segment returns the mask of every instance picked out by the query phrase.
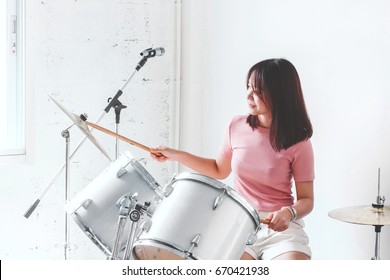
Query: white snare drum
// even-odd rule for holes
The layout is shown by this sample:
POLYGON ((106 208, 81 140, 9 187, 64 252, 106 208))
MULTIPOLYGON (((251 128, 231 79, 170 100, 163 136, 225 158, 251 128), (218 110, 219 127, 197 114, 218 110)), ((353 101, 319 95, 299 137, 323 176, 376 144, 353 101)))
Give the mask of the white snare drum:
POLYGON ((224 184, 211 178, 198 174, 185 172, 176 176, 168 186, 173 187, 172 191, 159 205, 151 219, 152 223, 149 231, 143 232, 133 247, 133 254, 136 258, 144 260, 161 259, 192 259, 201 260, 224 259, 239 259, 243 253, 247 244, 252 244, 256 239, 256 233, 260 226, 258 214, 252 206, 240 195, 231 188, 224 184))
MULTIPOLYGON (((138 194, 137 201, 140 203, 150 202, 148 209, 148 215, 151 215, 162 198, 162 191, 160 186, 139 162, 128 151, 120 155, 116 161, 111 163, 106 169, 71 200, 66 204, 66 210, 84 232, 106 255, 111 256, 118 228, 120 200, 125 195, 129 195, 138 194)), ((128 222, 123 232, 126 238, 130 230, 130 226, 128 222)))

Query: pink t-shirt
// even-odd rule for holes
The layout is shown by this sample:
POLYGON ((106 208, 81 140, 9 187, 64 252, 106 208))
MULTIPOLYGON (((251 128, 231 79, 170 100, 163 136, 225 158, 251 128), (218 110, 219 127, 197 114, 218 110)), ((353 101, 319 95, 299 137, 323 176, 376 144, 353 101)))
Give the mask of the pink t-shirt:
POLYGON ((269 212, 278 210, 283 206, 291 205, 295 202, 292 193, 292 180, 298 181, 310 181, 314 180, 314 159, 312 146, 310 140, 303 141, 296 144, 287 149, 276 152, 272 147, 269 138, 269 129, 260 127, 254 130, 246 123, 247 115, 243 116, 237 116, 233 118, 226 130, 222 144, 220 148, 220 155, 231 158, 231 167, 234 174, 234 188, 250 202, 256 210, 269 212))

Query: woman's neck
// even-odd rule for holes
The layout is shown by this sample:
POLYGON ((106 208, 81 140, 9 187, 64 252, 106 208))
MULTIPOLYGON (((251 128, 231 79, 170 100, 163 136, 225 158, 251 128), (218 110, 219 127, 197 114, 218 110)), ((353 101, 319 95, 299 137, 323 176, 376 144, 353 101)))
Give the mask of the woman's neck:
POLYGON ((271 124, 271 120, 272 120, 270 116, 268 115, 258 115, 259 123, 260 126, 266 128, 270 128, 271 124))

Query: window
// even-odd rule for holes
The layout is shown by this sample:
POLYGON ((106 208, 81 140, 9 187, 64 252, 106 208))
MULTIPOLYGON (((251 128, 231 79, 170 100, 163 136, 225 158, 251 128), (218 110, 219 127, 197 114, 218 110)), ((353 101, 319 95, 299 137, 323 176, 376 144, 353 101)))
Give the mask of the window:
POLYGON ((0 2, 0 40, 0 156, 25 154, 25 96, 24 53, 25 11, 24 0, 6 0, 0 2))

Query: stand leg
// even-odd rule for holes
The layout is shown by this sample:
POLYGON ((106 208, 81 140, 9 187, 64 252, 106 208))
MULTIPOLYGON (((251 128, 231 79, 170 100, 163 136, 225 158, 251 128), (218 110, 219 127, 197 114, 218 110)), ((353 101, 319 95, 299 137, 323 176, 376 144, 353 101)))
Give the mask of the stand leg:
POLYGON ((129 216, 132 223, 131 229, 129 234, 126 246, 125 254, 123 259, 126 260, 130 260, 131 258, 131 254, 134 241, 135 237, 135 232, 137 228, 138 224, 138 222, 141 216, 141 212, 139 210, 135 209, 131 211, 129 216))
POLYGON ((120 242, 122 238, 123 232, 127 221, 127 217, 125 216, 119 218, 118 227, 115 242, 113 249, 112 255, 110 259, 112 260, 116 260, 119 259, 119 255, 121 242, 120 242))
MULTIPOLYGON (((65 203, 67 203, 68 202, 70 190, 69 189, 69 176, 70 172, 69 163, 69 157, 70 135, 69 128, 65 129, 67 130, 62 131, 61 135, 65 138, 66 145, 65 152, 66 159, 65 160, 65 170, 66 168, 65 177, 65 203)), ((64 256, 65 260, 69 259, 70 246, 69 241, 69 231, 68 222, 69 222, 67 213, 65 211, 65 233, 64 252, 64 256)))
MULTIPOLYGON (((115 139, 115 158, 118 159, 119 155, 119 141, 116 137, 115 139)), ((119 125, 117 122, 115 125, 115 131, 118 135, 119 131, 119 125)))
POLYGON ((381 227, 384 225, 375 225, 376 238, 375 245, 375 256, 370 259, 374 260, 380 260, 380 237, 381 227))
POLYGON ((134 206, 136 202, 135 198, 137 194, 135 194, 132 196, 128 195, 130 194, 126 194, 120 198, 117 203, 118 206, 120 206, 119 211, 118 227, 114 244, 113 249, 112 255, 110 259, 113 260, 119 259, 119 255, 121 243, 122 238, 124 229, 128 218, 130 209, 134 206))
MULTIPOLYGON (((115 125, 115 130, 118 135, 119 132, 120 116, 121 110, 126 108, 128 107, 124 105, 118 100, 117 100, 114 107, 115 109, 115 120, 116 118, 115 125)), ((117 138, 116 137, 115 150, 115 157, 118 158, 119 156, 119 143, 117 138)))

